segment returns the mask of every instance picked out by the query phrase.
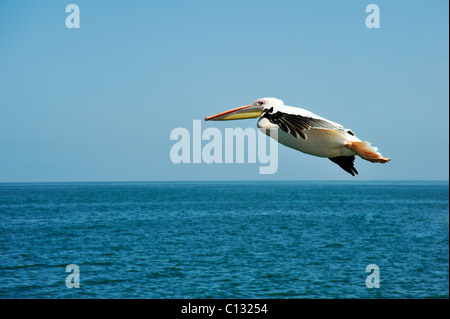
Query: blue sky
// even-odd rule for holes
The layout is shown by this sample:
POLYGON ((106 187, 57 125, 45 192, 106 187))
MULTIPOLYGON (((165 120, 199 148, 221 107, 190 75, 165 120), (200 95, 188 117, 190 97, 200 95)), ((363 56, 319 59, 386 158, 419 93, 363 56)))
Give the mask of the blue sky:
MULTIPOLYGON (((449 152, 449 84, 448 1, 257 1, 71 1, 4 1, 0 2, 0 182, 57 181, 240 180, 283 179, 306 180, 448 180, 449 152), (278 97, 288 105, 302 107, 352 129, 361 139, 370 141, 393 161, 385 165, 368 163, 357 157, 356 166, 361 175, 353 178, 328 160, 314 157, 280 146, 278 173, 271 175, 258 175, 259 164, 173 164, 168 155, 174 142, 168 138, 175 127, 193 128, 191 121, 251 102, 259 97, 278 97), (76 3, 80 9, 80 29, 66 29, 66 4, 76 3), (380 9, 380 29, 366 29, 366 5, 376 3, 380 9)), ((257 119, 233 122, 202 122, 202 128, 256 127, 257 119)))

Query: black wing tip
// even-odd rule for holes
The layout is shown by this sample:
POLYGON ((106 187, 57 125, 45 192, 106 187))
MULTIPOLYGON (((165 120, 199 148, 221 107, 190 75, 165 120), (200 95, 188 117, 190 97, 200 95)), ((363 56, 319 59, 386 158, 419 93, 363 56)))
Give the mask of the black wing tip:
POLYGON ((341 156, 337 157, 329 158, 330 160, 340 166, 343 170, 347 172, 353 176, 358 175, 358 172, 354 166, 354 164, 355 156, 341 156))
POLYGON ((350 170, 345 170, 353 176, 359 175, 358 174, 358 172, 354 167, 350 170))

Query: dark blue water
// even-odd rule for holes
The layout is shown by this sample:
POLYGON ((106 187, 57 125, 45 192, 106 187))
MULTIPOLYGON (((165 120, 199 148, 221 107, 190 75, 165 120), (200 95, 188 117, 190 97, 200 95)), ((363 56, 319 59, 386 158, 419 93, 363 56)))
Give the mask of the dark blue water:
POLYGON ((449 182, 215 182, 179 183, 110 183, 0 184, 0 298, 449 298, 449 182), (80 288, 66 288, 66 267, 69 263, 78 265, 80 272, 80 288), (366 288, 367 264, 377 264, 380 270, 380 288, 366 288))

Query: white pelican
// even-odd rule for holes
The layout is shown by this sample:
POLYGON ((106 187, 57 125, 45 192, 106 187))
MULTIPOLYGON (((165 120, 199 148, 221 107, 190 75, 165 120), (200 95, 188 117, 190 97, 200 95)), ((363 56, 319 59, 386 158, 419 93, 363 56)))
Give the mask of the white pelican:
POLYGON ((383 157, 379 152, 377 148, 372 146, 369 142, 359 140, 351 130, 345 128, 340 124, 330 121, 304 109, 284 105, 284 101, 274 98, 261 98, 250 104, 236 108, 211 116, 205 118, 206 121, 210 120, 216 121, 246 119, 260 117, 257 124, 258 128, 267 135, 270 136, 270 129, 275 128, 278 132, 278 142, 286 146, 311 155, 328 158, 347 172, 354 176, 358 173, 354 166, 355 155, 374 163, 387 163, 391 159, 383 157))

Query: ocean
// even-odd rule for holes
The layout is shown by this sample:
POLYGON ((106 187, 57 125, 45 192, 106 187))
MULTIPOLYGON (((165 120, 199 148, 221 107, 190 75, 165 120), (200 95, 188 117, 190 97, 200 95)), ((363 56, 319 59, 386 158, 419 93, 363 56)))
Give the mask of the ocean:
POLYGON ((339 298, 449 298, 449 182, 280 182, 253 182, 141 182, 119 183, 48 183, 0 184, 0 298, 83 298, 148 298, 152 299, 197 298, 266 298, 270 299, 339 298), (75 265, 79 272, 77 277, 72 268, 66 269, 68 265, 75 265), (370 270, 366 271, 367 265, 375 265, 378 271, 370 270), (68 288, 78 282, 80 287, 68 288))

